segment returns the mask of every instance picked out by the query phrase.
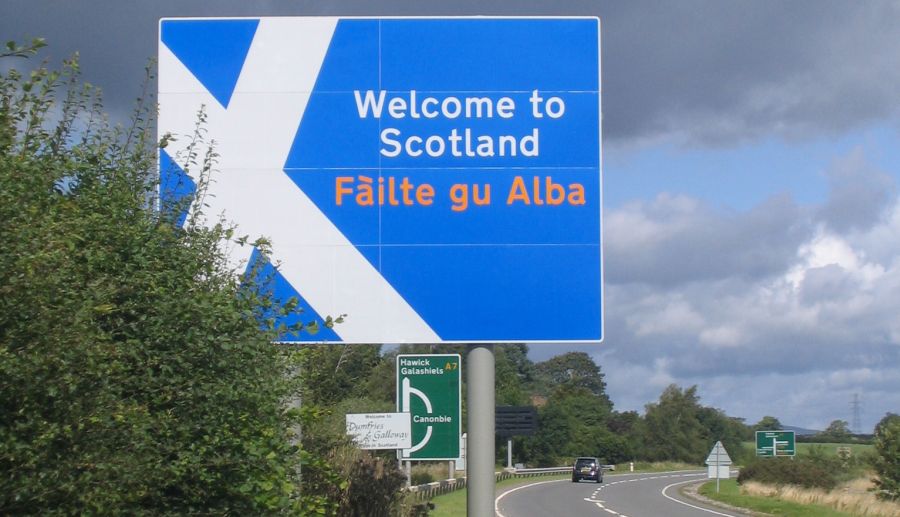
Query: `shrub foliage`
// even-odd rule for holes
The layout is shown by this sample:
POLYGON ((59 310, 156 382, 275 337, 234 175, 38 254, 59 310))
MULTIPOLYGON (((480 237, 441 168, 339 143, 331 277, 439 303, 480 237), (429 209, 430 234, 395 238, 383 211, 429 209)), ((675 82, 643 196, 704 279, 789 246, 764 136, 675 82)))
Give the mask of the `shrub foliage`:
POLYGON ((878 424, 875 431, 875 446, 876 454, 874 462, 874 467, 878 477, 874 480, 879 498, 887 500, 900 500, 900 416, 893 414, 888 414, 878 424))
POLYGON ((796 458, 761 458, 753 461, 742 469, 737 479, 738 484, 748 481, 755 481, 766 484, 777 485, 795 485, 807 488, 821 488, 827 490, 834 488, 837 484, 836 470, 813 460, 796 458))
MULTIPOLYGON (((155 209, 156 142, 152 134, 152 103, 136 110, 131 128, 109 127, 95 91, 79 82, 77 60, 71 60, 59 73, 40 66, 26 73, 11 67, 0 79, 0 293, 0 514, 184 514, 203 513, 256 515, 288 511, 325 511, 323 499, 299 494, 296 472, 299 459, 283 405, 291 387, 282 360, 257 320, 267 302, 252 282, 240 281, 224 260, 221 244, 232 236, 227 225, 174 227, 169 216, 155 209)), ((15 59, 35 52, 42 42, 24 48, 9 44, 4 59, 15 59)))

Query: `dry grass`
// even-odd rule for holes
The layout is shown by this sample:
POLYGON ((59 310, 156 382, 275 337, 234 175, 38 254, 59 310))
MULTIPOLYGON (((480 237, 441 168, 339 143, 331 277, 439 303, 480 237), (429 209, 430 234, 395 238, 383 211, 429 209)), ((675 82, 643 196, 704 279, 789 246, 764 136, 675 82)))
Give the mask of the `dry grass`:
MULTIPOLYGON (((432 481, 441 481, 449 478, 449 467, 448 462, 444 461, 442 462, 415 462, 412 466, 412 474, 414 478, 426 478, 432 481)), ((461 477, 465 475, 463 472, 457 472, 455 477, 461 477)))
POLYGON ((750 495, 769 497, 774 497, 803 504, 816 504, 830 507, 854 516, 869 517, 900 517, 900 504, 878 500, 873 493, 868 490, 873 486, 868 478, 860 478, 843 484, 829 492, 819 489, 807 489, 791 485, 781 486, 767 485, 755 482, 747 482, 741 485, 741 492, 750 495))

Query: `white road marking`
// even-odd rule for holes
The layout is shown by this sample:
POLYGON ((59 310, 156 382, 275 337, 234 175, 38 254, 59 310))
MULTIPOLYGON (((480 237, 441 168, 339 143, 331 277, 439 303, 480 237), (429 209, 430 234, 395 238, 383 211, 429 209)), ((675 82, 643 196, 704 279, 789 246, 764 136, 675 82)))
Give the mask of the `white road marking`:
MULTIPOLYGON (((684 471, 677 471, 668 475, 664 475, 644 477, 636 477, 607 483, 596 489, 590 498, 583 498, 587 502, 592 502, 596 504, 598 508, 603 510, 613 515, 617 515, 621 517, 627 517, 627 516, 604 506, 605 500, 593 499, 605 488, 616 484, 637 481, 643 481, 666 478, 677 477, 691 477, 696 478, 706 474, 702 472, 696 472, 678 473, 684 471)), ((666 490, 674 486, 688 483, 696 481, 694 478, 689 480, 676 482, 668 485, 662 489, 661 493, 664 497, 680 504, 685 505, 698 510, 725 517, 738 517, 731 514, 721 513, 705 508, 692 505, 674 498, 666 494, 666 490)), ((509 490, 498 496, 495 500, 495 513, 496 517, 507 517, 499 509, 500 500, 507 495, 518 490, 543 484, 566 481, 566 479, 560 480, 551 480, 527 484, 509 490)))
POLYGON ((668 485, 662 489, 661 494, 668 499, 677 503, 699 510, 710 513, 716 515, 727 517, 737 517, 732 514, 728 514, 719 512, 705 508, 693 505, 683 501, 674 498, 665 493, 670 488, 677 485, 689 483, 696 481, 694 480, 687 480, 674 483, 668 485))
POLYGON ((501 499, 511 493, 522 489, 539 485, 550 483, 567 481, 567 479, 560 479, 558 480, 552 480, 533 483, 514 488, 507 491, 501 494, 495 498, 495 503, 494 507, 495 513, 497 517, 506 517, 499 509, 499 504, 501 499))

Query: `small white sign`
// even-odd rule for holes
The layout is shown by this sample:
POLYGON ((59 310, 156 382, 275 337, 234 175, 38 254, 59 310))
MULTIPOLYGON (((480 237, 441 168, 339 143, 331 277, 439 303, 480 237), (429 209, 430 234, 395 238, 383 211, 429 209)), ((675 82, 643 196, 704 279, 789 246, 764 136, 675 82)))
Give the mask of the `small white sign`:
POLYGON ((411 426, 410 413, 376 413, 372 414, 346 414, 346 431, 361 449, 407 449, 412 447, 411 426))
POLYGON ((710 452, 705 463, 708 465, 728 466, 732 465, 732 461, 730 457, 721 442, 722 441, 717 441, 715 445, 710 452))
POLYGON ((718 479, 729 479, 730 475, 730 465, 732 465, 732 461, 721 442, 717 441, 715 445, 710 452, 706 460, 708 467, 708 479, 716 478, 718 484, 718 479))

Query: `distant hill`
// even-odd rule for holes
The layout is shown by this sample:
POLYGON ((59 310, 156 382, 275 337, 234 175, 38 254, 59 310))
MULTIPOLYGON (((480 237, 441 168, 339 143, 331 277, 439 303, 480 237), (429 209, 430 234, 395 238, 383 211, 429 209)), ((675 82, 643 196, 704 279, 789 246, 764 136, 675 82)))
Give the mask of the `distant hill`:
POLYGON ((800 436, 808 436, 817 434, 821 432, 821 431, 809 429, 793 426, 783 425, 781 430, 790 431, 794 431, 795 435, 800 436))

